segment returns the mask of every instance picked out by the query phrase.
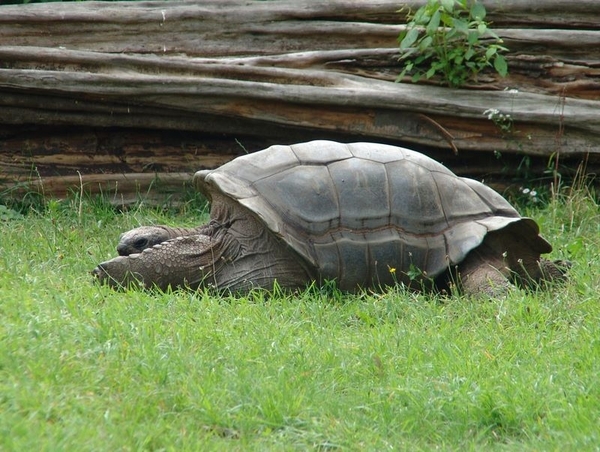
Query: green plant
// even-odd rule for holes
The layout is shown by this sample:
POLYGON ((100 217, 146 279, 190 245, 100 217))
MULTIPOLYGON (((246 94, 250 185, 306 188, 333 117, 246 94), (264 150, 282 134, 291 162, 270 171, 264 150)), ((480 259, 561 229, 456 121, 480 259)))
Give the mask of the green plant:
POLYGON ((507 134, 513 132, 513 119, 511 115, 507 113, 503 113, 496 109, 486 109, 483 113, 486 117, 494 123, 503 133, 507 134))
POLYGON ((15 219, 19 219, 23 216, 18 212, 2 204, 0 204, 0 221, 7 221, 15 219))
POLYGON ((486 9, 482 3, 474 2, 469 5, 468 0, 429 0, 414 13, 407 14, 409 21, 405 30, 400 33, 399 38, 401 55, 400 59, 405 65, 398 78, 399 82, 406 74, 412 74, 412 81, 416 82, 423 78, 429 79, 438 73, 449 86, 459 87, 475 77, 484 69, 491 66, 503 77, 508 73, 506 58, 501 54, 509 49, 502 46, 502 40, 489 27, 489 22, 485 21, 486 9))

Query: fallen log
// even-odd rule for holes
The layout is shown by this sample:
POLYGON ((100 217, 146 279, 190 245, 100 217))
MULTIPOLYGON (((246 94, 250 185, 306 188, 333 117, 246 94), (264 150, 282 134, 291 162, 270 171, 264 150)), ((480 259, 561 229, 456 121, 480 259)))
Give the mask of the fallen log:
MULTIPOLYGON (((510 76, 503 80, 490 72, 463 89, 441 88, 435 80, 428 84, 394 83, 400 68, 396 40, 404 18, 396 1, 269 1, 216 0, 197 2, 148 2, 52 4, 0 7, 0 123, 10 126, 0 132, 0 189, 31 178, 32 166, 43 180, 64 175, 79 180, 76 172, 109 174, 171 171, 188 174, 200 168, 215 166, 245 150, 253 151, 273 143, 332 138, 342 141, 381 141, 420 149, 466 173, 460 162, 470 161, 476 177, 499 176, 509 155, 530 156, 542 163, 558 157, 573 171, 584 158, 591 173, 600 167, 600 119, 597 114, 600 94, 600 2, 585 0, 570 2, 565 15, 563 1, 547 0, 533 4, 525 0, 485 1, 489 18, 509 49, 510 76), (93 141, 83 142, 80 130, 130 139, 141 152, 124 152, 106 147, 100 155, 93 141), (160 145, 165 136, 172 142, 174 133, 192 134, 195 141, 207 140, 211 146, 201 146, 191 159, 185 144, 160 145), (60 139, 42 139, 34 134, 50 134, 57 128, 60 139), (508 115, 502 124, 492 111, 508 115), (148 136, 159 142, 148 147, 148 136), (490 152, 500 158, 488 159, 490 152)), ((423 2, 410 2, 413 9, 423 2)))

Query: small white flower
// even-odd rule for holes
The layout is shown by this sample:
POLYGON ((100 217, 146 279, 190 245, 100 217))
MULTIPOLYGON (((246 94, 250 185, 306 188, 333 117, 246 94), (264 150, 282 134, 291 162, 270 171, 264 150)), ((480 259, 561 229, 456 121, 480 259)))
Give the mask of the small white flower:
POLYGON ((487 116, 487 118, 491 120, 492 119, 500 113, 498 109, 488 109, 483 112, 484 117, 485 116, 487 116))

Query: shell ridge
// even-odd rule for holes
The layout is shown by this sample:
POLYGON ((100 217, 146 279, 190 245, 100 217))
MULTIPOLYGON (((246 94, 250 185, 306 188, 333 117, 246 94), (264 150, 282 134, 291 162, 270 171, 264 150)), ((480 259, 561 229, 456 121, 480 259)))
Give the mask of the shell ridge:
MULTIPOLYGON (((434 183, 436 188, 435 193, 435 194, 437 201, 437 205, 439 205, 441 209, 447 228, 448 227, 450 226, 450 220, 448 217, 445 204, 442 201, 442 199, 440 195, 440 187, 436 177, 432 174, 431 174, 433 182, 434 183)), ((445 174, 442 172, 435 172, 441 174, 445 174)))
POLYGON ((520 215, 512 205, 496 191, 480 182, 474 179, 457 176, 459 180, 465 183, 470 189, 481 201, 487 205, 491 212, 492 212, 496 215, 506 215, 512 217, 520 217, 520 215), (494 199, 487 198, 485 195, 491 195, 494 199), (499 208, 498 203, 505 204, 499 208))
MULTIPOLYGON (((339 190, 334 190, 334 197, 337 210, 337 215, 338 223, 340 223, 341 217, 340 219, 341 211, 341 203, 339 190)), ((335 181, 331 172, 331 169, 329 164, 325 165, 327 172, 329 178, 332 186, 335 187, 335 181)))

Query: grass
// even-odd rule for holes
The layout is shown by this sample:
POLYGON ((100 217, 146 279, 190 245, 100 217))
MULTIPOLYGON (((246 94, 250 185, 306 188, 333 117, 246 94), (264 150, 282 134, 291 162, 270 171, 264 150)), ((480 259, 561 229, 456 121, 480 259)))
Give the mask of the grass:
POLYGON ((242 298, 219 298, 206 293, 117 292, 94 285, 88 272, 99 262, 113 256, 118 233, 141 224, 156 223, 195 225, 202 219, 192 206, 176 212, 139 207, 121 214, 97 199, 52 201, 21 216, 6 210, 0 227, 0 451, 270 450, 596 450, 600 441, 600 328, 599 280, 600 208, 581 189, 543 207, 525 206, 522 210, 539 220, 545 236, 555 245, 554 257, 573 260, 570 283, 547 292, 527 293, 516 289, 507 299, 481 302, 454 297, 446 299, 408 293, 398 288, 383 294, 344 295, 315 287, 297 295, 254 293, 242 298))

